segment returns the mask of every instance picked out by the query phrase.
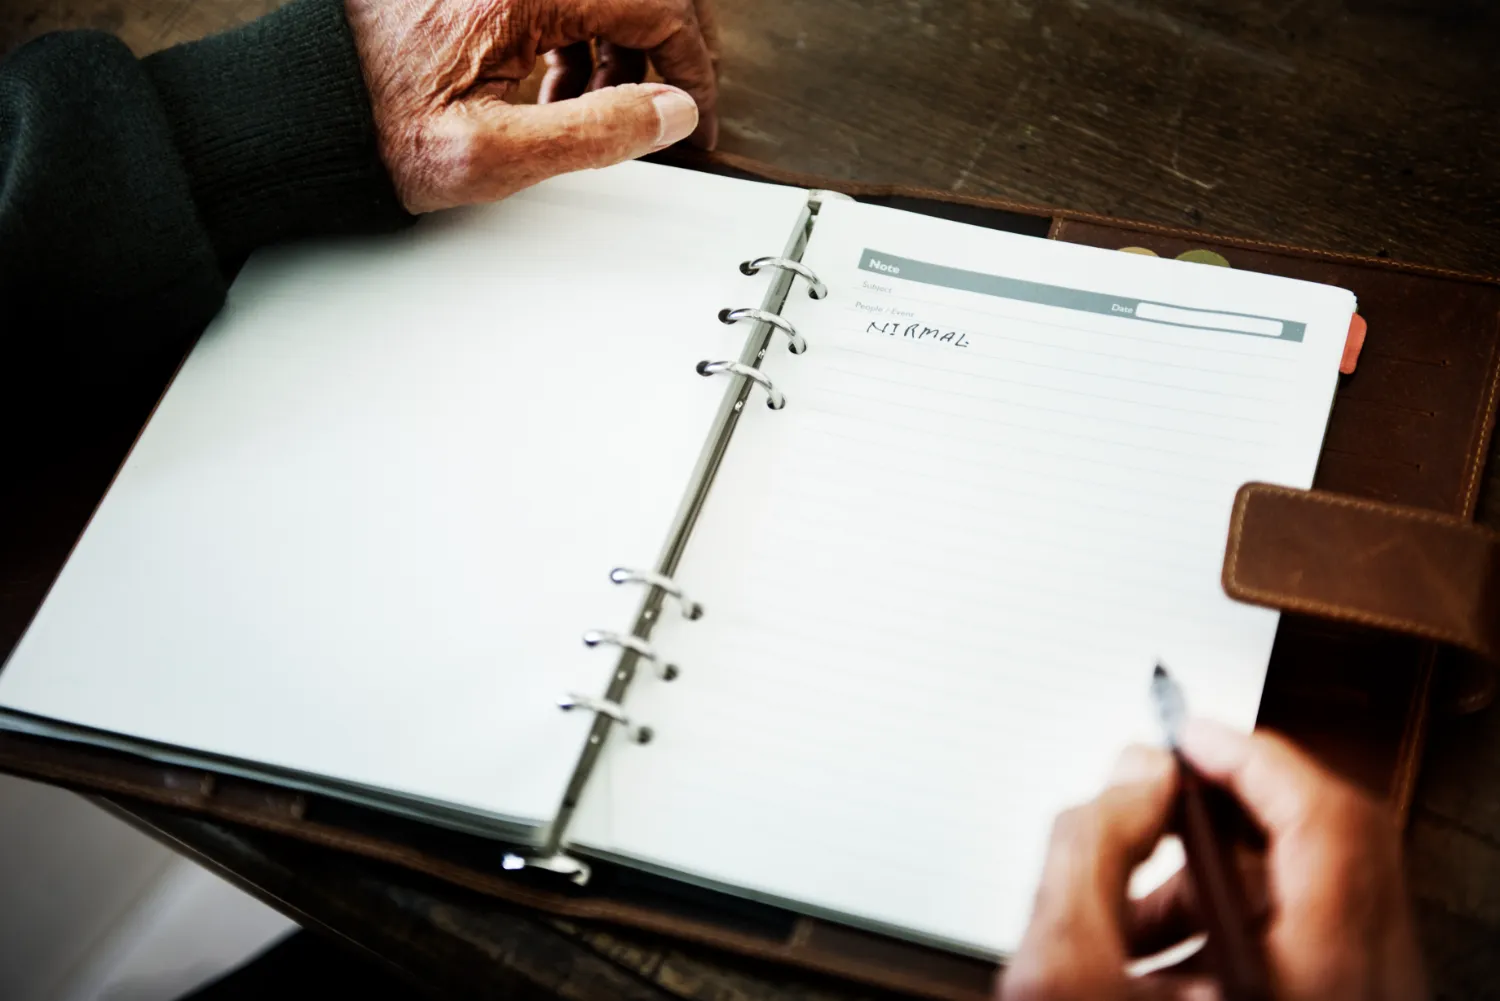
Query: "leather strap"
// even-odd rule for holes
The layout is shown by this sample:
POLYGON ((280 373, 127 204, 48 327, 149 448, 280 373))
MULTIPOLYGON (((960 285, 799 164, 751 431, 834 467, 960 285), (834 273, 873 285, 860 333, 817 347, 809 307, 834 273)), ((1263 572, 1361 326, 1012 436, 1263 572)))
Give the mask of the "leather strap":
POLYGON ((1315 490, 1307 491, 1251 482, 1242 487, 1236 496, 1223 572, 1223 588, 1234 600, 1405 633, 1457 646, 1491 660, 1500 659, 1500 535, 1465 520, 1423 509, 1386 504, 1315 490))

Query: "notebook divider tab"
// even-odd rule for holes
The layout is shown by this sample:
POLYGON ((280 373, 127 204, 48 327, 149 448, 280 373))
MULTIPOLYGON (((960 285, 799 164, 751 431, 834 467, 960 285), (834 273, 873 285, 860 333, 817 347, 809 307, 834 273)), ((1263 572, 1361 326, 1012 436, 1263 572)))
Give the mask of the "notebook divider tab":
MULTIPOLYGON (((534 854, 505 856, 505 868, 535 867, 565 874, 581 886, 591 877, 588 864, 565 853, 568 827, 606 743, 617 726, 638 744, 649 744, 653 734, 649 721, 635 720, 624 707, 625 697, 644 661, 664 681, 676 681, 679 671, 661 656, 649 639, 670 598, 689 620, 713 613, 694 601, 672 579, 751 393, 760 385, 770 409, 780 409, 785 399, 758 367, 778 336, 786 337, 794 354, 804 348, 800 335, 779 315, 790 291, 800 277, 816 299, 827 294, 822 282, 800 262, 823 198, 848 198, 835 192, 812 191, 780 255, 748 258, 739 269, 748 276, 769 268, 775 273, 758 307, 728 305, 717 316, 724 323, 749 322, 749 333, 737 360, 703 360, 695 368, 699 376, 727 376, 726 391, 668 533, 667 541, 653 569, 616 567, 606 575, 616 585, 642 585, 646 591, 629 634, 590 629, 582 639, 589 646, 614 646, 620 650, 618 663, 602 696, 568 693, 559 699, 559 709, 593 711, 595 718, 542 848, 534 854)), ((691 667, 684 677, 691 682, 691 667)))

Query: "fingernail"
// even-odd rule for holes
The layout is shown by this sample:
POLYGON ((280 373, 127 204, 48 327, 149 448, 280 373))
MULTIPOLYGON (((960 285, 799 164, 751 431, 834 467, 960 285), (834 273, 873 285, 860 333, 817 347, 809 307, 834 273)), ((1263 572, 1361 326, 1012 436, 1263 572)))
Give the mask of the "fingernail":
POLYGON ((1171 756, 1164 751, 1139 745, 1130 745, 1120 754, 1108 779, 1108 786, 1118 786, 1136 784, 1159 780, 1171 767, 1171 756))
POLYGON ((698 112, 696 104, 688 94, 675 88, 664 86, 651 98, 659 120, 657 138, 653 149, 660 149, 687 137, 695 130, 698 120, 698 112))
POLYGON ((1188 720, 1182 735, 1182 750, 1195 765, 1204 770, 1217 773, 1232 769, 1248 752, 1250 739, 1248 735, 1212 720, 1194 717, 1188 720))

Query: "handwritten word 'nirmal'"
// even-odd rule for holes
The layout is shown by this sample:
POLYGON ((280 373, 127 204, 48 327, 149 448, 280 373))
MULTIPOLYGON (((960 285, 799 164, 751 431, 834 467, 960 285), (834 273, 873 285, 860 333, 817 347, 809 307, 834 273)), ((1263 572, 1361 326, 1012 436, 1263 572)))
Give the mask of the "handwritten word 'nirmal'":
POLYGON ((960 348, 966 348, 971 345, 963 332, 949 329, 945 330, 918 322, 906 323, 897 321, 884 323, 876 322, 869 322, 865 333, 876 333, 917 340, 932 340, 942 343, 947 343, 960 348))

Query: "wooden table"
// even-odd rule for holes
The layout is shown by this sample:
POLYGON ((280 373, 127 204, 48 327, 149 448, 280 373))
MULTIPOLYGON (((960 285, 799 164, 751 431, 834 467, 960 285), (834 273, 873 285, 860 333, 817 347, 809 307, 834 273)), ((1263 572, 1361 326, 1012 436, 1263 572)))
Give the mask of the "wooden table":
MULTIPOLYGON (((844 177, 907 182, 1473 270, 1500 273, 1500 6, 1469 0, 770 0, 741 4, 721 0, 724 33, 722 146, 784 167, 844 177)), ((261 835, 141 810, 138 821, 300 919, 356 942, 422 984, 463 997, 669 998, 840 998, 866 993, 628 934, 580 929, 506 910, 494 902, 385 868, 261 835)), ((1434 984, 1439 998, 1490 997, 1500 983, 1500 710, 1435 724, 1411 828, 1408 862, 1434 984)), ((279 0, 8 0, 0 14, 0 51, 44 29, 89 26, 116 31, 141 53, 239 22, 276 6, 279 0)), ((122 436, 67 473, 80 526, 129 439, 122 436)), ((1500 526, 1493 458, 1484 519, 1500 526)), ((26 572, 4 568, 10 584, 26 572)))

